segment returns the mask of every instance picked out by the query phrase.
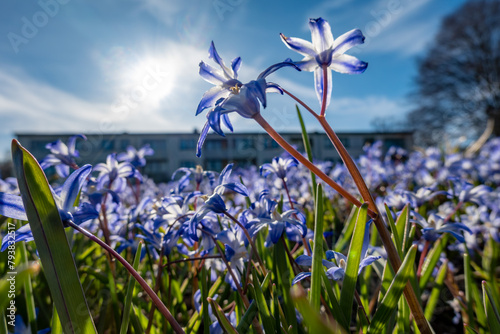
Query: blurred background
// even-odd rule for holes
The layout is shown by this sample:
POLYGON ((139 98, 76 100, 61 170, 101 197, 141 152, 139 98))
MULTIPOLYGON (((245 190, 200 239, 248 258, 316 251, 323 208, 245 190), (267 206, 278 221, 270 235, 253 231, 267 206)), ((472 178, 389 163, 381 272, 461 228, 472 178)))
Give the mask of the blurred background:
MULTIPOLYGON (((311 40, 307 19, 321 17, 328 20, 336 37, 353 28, 360 28, 366 37, 365 44, 346 52, 370 64, 363 75, 345 75, 334 72, 332 102, 326 114, 334 129, 340 132, 411 132, 417 145, 441 144, 445 141, 471 143, 485 132, 499 135, 498 118, 499 106, 499 1, 378 0, 276 1, 246 0, 172 1, 150 0, 99 1, 59 0, 24 1, 3 0, 0 7, 0 160, 9 159, 11 138, 20 133, 108 134, 113 133, 192 133, 200 130, 205 121, 204 115, 194 116, 200 97, 212 86, 197 75, 200 60, 213 64, 207 53, 211 40, 226 63, 240 55, 243 61, 239 78, 244 82, 252 80, 265 68, 288 57, 300 61, 300 55, 286 48, 279 38, 279 34, 311 40)), ((313 74, 284 69, 268 77, 299 96, 314 109, 320 108, 313 87, 313 74)), ((288 97, 273 96, 263 114, 280 131, 299 131, 294 102, 288 97)), ((232 116, 235 132, 258 131, 254 121, 232 116)), ((313 120, 306 117, 306 124, 311 132, 319 129, 313 120)))

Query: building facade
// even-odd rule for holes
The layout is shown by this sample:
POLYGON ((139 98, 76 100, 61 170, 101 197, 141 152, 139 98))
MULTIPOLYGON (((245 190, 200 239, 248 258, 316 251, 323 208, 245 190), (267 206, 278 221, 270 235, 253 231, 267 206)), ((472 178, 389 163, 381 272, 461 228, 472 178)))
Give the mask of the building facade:
MULTIPOLYGON (((278 156, 283 153, 283 149, 265 133, 241 133, 229 134, 225 137, 221 137, 215 134, 209 134, 203 147, 201 158, 196 157, 195 152, 199 133, 137 133, 107 134, 88 134, 86 141, 78 139, 76 147, 80 154, 79 164, 88 164, 94 165, 100 162, 105 162, 106 157, 109 153, 126 151, 129 145, 138 149, 148 143, 155 152, 154 156, 146 156, 147 164, 143 173, 159 182, 168 181, 175 170, 180 167, 194 167, 201 164, 206 170, 221 171, 227 163, 232 162, 241 167, 252 165, 260 166, 271 161, 273 157, 278 156)), ((345 132, 336 134, 353 157, 359 157, 363 152, 363 146, 368 143, 372 143, 379 140, 383 142, 386 149, 392 146, 397 146, 407 149, 411 148, 413 144, 411 132, 345 132)), ((64 143, 72 134, 47 134, 19 133, 15 135, 21 144, 26 147, 39 161, 50 152, 45 148, 45 144, 61 139, 64 143)), ((309 134, 314 159, 328 161, 339 161, 340 158, 325 134, 314 132, 309 134)), ((301 133, 282 133, 283 137, 300 151, 304 151, 301 133)))

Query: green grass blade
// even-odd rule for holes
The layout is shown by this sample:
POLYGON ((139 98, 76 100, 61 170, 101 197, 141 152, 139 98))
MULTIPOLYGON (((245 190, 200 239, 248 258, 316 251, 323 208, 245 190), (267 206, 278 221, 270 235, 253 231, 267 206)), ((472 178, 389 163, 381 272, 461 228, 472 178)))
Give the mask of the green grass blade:
POLYGON ((201 269, 201 277, 200 284, 202 308, 201 312, 202 312, 203 325, 205 333, 209 332, 210 324, 211 323, 209 315, 208 306, 208 301, 207 297, 209 297, 208 291, 207 272, 205 265, 203 265, 201 269))
POLYGON ((224 313, 222 309, 215 300, 209 297, 208 296, 208 300, 210 304, 215 315, 219 321, 220 326, 221 326, 225 333, 232 334, 238 334, 238 333, 227 318, 224 313))
POLYGON ((364 203, 360 208, 356 222, 356 224, 347 257, 347 264, 340 297, 340 306, 344 313, 346 320, 349 322, 351 318, 352 308, 354 295, 361 258, 361 254, 365 232, 367 217, 367 212, 368 204, 364 203))
POLYGON ((44 270, 52 297, 58 311, 62 326, 66 333, 82 332, 87 333, 95 333, 96 331, 79 279, 75 264, 58 210, 47 181, 42 169, 34 157, 15 140, 12 141, 12 154, 14 167, 23 202, 31 229, 44 270))
POLYGON ((384 203, 386 212, 388 219, 389 225, 391 230, 393 239, 397 250, 400 257, 403 257, 402 236, 400 232, 399 232, 395 222, 392 216, 392 214, 390 210, 386 204, 385 205, 384 203))
POLYGON ((447 243, 448 239, 448 234, 445 234, 434 243, 434 245, 427 255, 427 256, 422 267, 421 278, 420 276, 419 286, 421 290, 424 289, 432 275, 432 273, 440 257, 440 255, 444 249, 447 243))
POLYGON ((341 326, 345 329, 349 329, 349 325, 345 319, 344 314, 336 297, 329 280, 324 271, 322 271, 322 273, 321 277, 325 286, 331 306, 331 311, 334 319, 338 319, 337 320, 341 326))
MULTIPOLYGON (((274 327, 275 320, 271 314, 268 306, 260 283, 258 280, 256 271, 252 268, 253 284, 248 285, 249 288, 254 298, 257 303, 257 305, 264 329, 267 333, 275 333, 275 325, 274 327)), ((271 274, 269 273, 266 275, 268 276, 271 274)))
POLYGON ((470 263, 470 257, 467 249, 464 255, 464 272, 465 294, 465 301, 467 306, 468 324, 470 326, 473 328, 475 327, 474 310, 473 312, 472 286, 474 283, 472 276, 471 268, 470 263))
POLYGON ((60 320, 58 315, 57 310, 54 306, 53 308, 53 313, 51 321, 51 334, 62 334, 63 332, 60 320))
POLYGON ((400 268, 396 274, 387 292, 382 300, 380 305, 374 315, 369 330, 370 333, 381 333, 385 327, 386 323, 394 312, 397 304, 410 277, 413 267, 417 250, 417 246, 415 244, 406 255, 400 268))
POLYGON ((338 252, 342 252, 344 249, 345 245, 347 245, 350 240, 356 224, 356 220, 359 213, 359 208, 354 206, 349 216, 344 225, 344 227, 339 238, 335 244, 334 249, 334 250, 338 252))
POLYGON ((311 288, 309 293, 309 297, 312 307, 319 312, 321 300, 321 280, 322 272, 324 271, 322 263, 323 257, 323 196, 322 185, 318 183, 316 198, 315 218, 314 239, 314 243, 311 274, 311 288))
POLYGON ((426 318, 430 321, 431 320, 436 306, 439 300, 440 294, 442 290, 446 276, 447 270, 448 264, 447 266, 447 261, 444 261, 440 268, 436 277, 435 285, 432 289, 431 293, 426 305, 424 314, 426 318))
MULTIPOLYGON (((304 145, 305 150, 309 161, 313 162, 313 158, 311 146, 307 131, 306 132, 305 124, 302 117, 299 107, 296 104, 296 109, 299 121, 301 127, 302 137, 304 145)), ((310 172, 311 176, 312 185, 311 186, 313 197, 316 198, 314 190, 317 188, 316 184, 316 175, 312 172, 310 172)))
MULTIPOLYGON (((26 305, 27 312, 28 322, 30 326, 32 334, 36 334, 37 332, 36 314, 35 307, 35 303, 33 293, 31 277, 30 275, 24 282, 24 290, 26 305)), ((26 245, 23 241, 18 247, 20 251, 21 263, 28 264, 28 261, 26 247, 26 245)))
POLYGON ((253 300, 243 316, 240 321, 236 329, 237 332, 241 334, 248 333, 252 324, 253 320, 258 313, 258 308, 257 303, 253 300))
POLYGON ((11 282, 14 281, 15 283, 15 287, 14 291, 19 292, 24 286, 26 281, 30 279, 31 275, 34 275, 38 273, 40 269, 39 263, 31 263, 29 264, 24 264, 15 269, 17 274, 13 275, 8 273, 0 279, 0 310, 6 310, 11 300, 14 300, 15 296, 15 293, 12 293, 11 282))
MULTIPOLYGON (((123 307, 123 312, 122 321, 120 329, 120 334, 125 334, 127 331, 130 319, 130 313, 132 305, 132 299, 134 291, 136 284, 136 280, 129 274, 129 279, 127 287, 125 301, 123 307)), ((137 272, 139 267, 140 261, 140 257, 143 245, 143 243, 139 242, 133 262, 133 267, 137 272)))
POLYGON ((292 298, 297 308, 301 314, 306 325, 307 325, 309 333, 333 334, 340 333, 347 333, 335 320, 331 321, 334 323, 327 323, 320 315, 316 310, 312 308, 307 298, 304 290, 300 284, 296 284, 292 289, 292 298))
POLYGON ((500 314, 498 306, 496 304, 494 296, 492 295, 492 291, 489 285, 486 281, 482 281, 483 299, 483 303, 489 327, 492 333, 500 333, 500 314))

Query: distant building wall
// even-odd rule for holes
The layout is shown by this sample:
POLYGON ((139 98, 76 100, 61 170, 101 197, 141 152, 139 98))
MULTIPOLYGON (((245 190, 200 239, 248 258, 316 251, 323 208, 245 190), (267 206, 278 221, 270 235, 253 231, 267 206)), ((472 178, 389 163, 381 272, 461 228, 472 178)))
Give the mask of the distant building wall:
MULTIPOLYGON (((86 141, 77 139, 77 148, 80 153, 79 164, 87 163, 94 165, 100 162, 105 162, 107 155, 113 152, 123 152, 130 145, 138 149, 146 144, 150 144, 156 153, 152 156, 146 157, 147 163, 144 173, 158 182, 168 181, 175 170, 180 167, 193 167, 200 165, 209 170, 220 171, 227 163, 232 162, 242 167, 253 164, 258 166, 270 162, 272 158, 283 153, 283 149, 265 133, 243 133, 229 134, 225 137, 221 137, 215 134, 209 134, 203 147, 201 159, 195 156, 196 147, 199 133, 136 133, 132 134, 124 133, 122 134, 89 134, 86 141)), ((380 140, 384 143, 386 149, 393 145, 407 149, 411 148, 413 144, 411 132, 381 133, 346 132, 337 134, 342 143, 353 157, 359 157, 363 152, 362 148, 365 144, 380 140)), ((45 148, 46 144, 60 139, 65 142, 72 135, 68 134, 50 134, 18 133, 16 135, 21 144, 26 147, 39 161, 50 152, 45 148)), ((314 158, 318 160, 341 161, 326 135, 318 132, 309 133, 314 158)), ((283 133, 282 136, 291 144, 295 146, 300 152, 304 151, 301 133, 283 133)))

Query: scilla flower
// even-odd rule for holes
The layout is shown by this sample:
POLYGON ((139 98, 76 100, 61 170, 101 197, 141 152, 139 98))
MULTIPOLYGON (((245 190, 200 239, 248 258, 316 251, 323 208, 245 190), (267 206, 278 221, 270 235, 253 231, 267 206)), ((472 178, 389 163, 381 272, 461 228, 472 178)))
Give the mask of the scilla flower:
POLYGON ((354 29, 340 36, 334 40, 329 23, 321 18, 308 20, 312 36, 312 43, 303 39, 291 37, 287 37, 281 33, 281 38, 287 47, 305 56, 302 61, 296 63, 301 70, 314 72, 316 93, 321 105, 324 104, 326 109, 330 101, 331 89, 331 70, 342 73, 353 74, 363 73, 366 69, 368 64, 352 56, 343 53, 357 45, 364 43, 364 37, 362 33, 359 29, 354 29), (326 95, 324 96, 325 82, 326 84, 326 95))
POLYGON ((227 128, 232 132, 232 126, 227 114, 234 112, 245 118, 253 118, 256 114, 260 113, 260 103, 265 109, 267 105, 266 96, 266 92, 276 92, 283 93, 277 84, 266 81, 266 77, 280 68, 288 66, 292 66, 300 70, 292 61, 286 61, 272 65, 262 72, 257 79, 244 84, 236 79, 236 72, 239 67, 239 63, 231 70, 225 66, 222 60, 217 53, 212 43, 209 51, 210 57, 214 59, 222 68, 222 72, 214 69, 202 62, 200 64, 200 75, 206 80, 216 85, 215 87, 205 93, 197 109, 197 115, 207 108, 211 108, 207 115, 207 120, 201 132, 197 147, 197 156, 201 157, 201 148, 211 127, 219 135, 224 136, 221 126, 221 118, 227 128))

